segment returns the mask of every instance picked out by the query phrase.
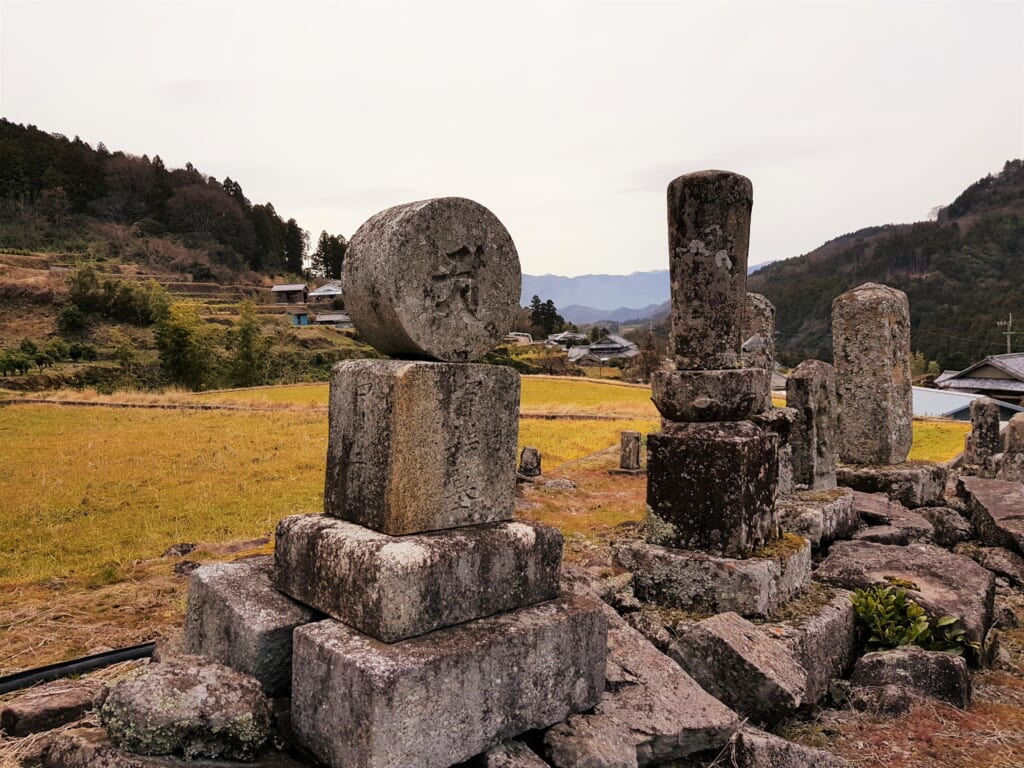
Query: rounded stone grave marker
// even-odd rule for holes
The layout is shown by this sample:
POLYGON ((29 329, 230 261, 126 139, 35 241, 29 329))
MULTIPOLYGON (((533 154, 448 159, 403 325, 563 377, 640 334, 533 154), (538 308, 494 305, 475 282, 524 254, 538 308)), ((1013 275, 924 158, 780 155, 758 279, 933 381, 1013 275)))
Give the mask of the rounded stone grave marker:
POLYGON ((521 271, 515 246, 505 227, 487 208, 469 199, 450 197, 413 202, 386 209, 367 220, 352 237, 344 262, 343 277, 347 310, 363 338, 377 350, 395 356, 464 362, 480 358, 510 331, 521 293, 521 271))

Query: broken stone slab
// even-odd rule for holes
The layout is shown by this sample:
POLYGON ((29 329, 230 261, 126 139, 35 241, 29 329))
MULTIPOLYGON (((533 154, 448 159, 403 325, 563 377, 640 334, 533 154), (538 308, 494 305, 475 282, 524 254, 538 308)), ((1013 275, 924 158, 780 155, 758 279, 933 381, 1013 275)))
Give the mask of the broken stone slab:
POLYGON ((971 431, 965 440, 964 462, 969 464, 986 465, 997 454, 1001 453, 1003 441, 1000 432, 1000 407, 996 401, 987 397, 980 397, 970 402, 971 431))
POLYGON ((52 729, 77 720, 93 707, 94 693, 86 688, 60 681, 35 688, 0 706, 0 727, 8 736, 19 737, 52 729))
POLYGON ((381 643, 333 619, 306 625, 295 630, 292 726, 305 745, 331 768, 395 768, 415 765, 424 768, 442 768, 467 759, 525 731, 549 726, 596 704, 603 688, 608 623, 596 602, 579 598, 562 598, 442 630, 394 644, 381 643))
POLYGON ((802 491, 780 498, 777 505, 780 524, 783 531, 790 532, 808 539, 815 550, 826 548, 833 541, 852 537, 860 524, 860 518, 854 506, 853 492, 845 487, 826 491, 802 491))
POLYGON ((501 743, 485 752, 459 765, 459 768, 547 768, 548 764, 535 753, 522 741, 512 739, 501 743))
POLYGON ((906 293, 877 283, 867 283, 836 297, 832 304, 832 324, 837 406, 838 455, 844 463, 860 465, 895 465, 906 461, 912 442, 912 395, 910 361, 910 312, 906 293))
POLYGON ((836 426, 837 402, 834 367, 827 363, 815 360, 808 360, 801 363, 787 379, 786 392, 787 407, 794 409, 796 416, 790 439, 792 450, 794 484, 807 486, 810 490, 826 490, 836 487, 836 426))
POLYGON ((268 739, 271 726, 270 706, 256 679, 225 666, 196 656, 185 656, 148 665, 115 685, 109 692, 99 712, 101 722, 115 745, 130 752, 146 755, 180 755, 188 759, 205 757, 244 760, 252 760, 268 739))
POLYGON ((729 768, 849 768, 849 762, 823 750, 806 747, 746 725, 734 735, 729 744, 729 768))
POLYGON ((963 476, 958 480, 957 494, 967 501, 969 513, 980 540, 988 546, 1004 547, 1020 553, 1024 552, 1024 485, 1018 482, 963 476))
POLYGON ((575 715, 549 729, 545 736, 546 758, 557 768, 577 768, 581 766, 624 765, 638 766, 659 765, 710 749, 720 749, 740 724, 738 716, 707 692, 677 664, 660 652, 608 606, 602 606, 609 623, 607 671, 604 692, 593 712, 575 715))
POLYGON ((536 448, 531 446, 524 446, 521 452, 518 470, 518 474, 531 478, 540 476, 542 473, 542 459, 540 451, 536 448))
POLYGON ((295 627, 323 618, 318 612, 281 594, 273 585, 273 556, 266 556, 225 563, 214 563, 199 567, 190 574, 188 603, 186 607, 184 641, 186 653, 200 655, 229 666, 258 680, 267 696, 286 695, 291 684, 292 631, 295 627))
POLYGON ((351 360, 335 364, 331 381, 325 503, 325 513, 391 535, 402 535, 511 519, 513 514, 518 427, 519 375, 510 368, 489 365, 367 360, 351 360))
POLYGON ((648 468, 646 538, 648 543, 730 557, 743 557, 777 536, 775 499, 778 471, 778 437, 746 421, 689 424, 664 423, 662 432, 648 435, 648 468))
POLYGON ((709 170, 679 176, 668 185, 667 195, 671 294, 671 352, 679 369, 684 370, 735 368, 739 366, 746 300, 746 282, 752 190, 750 179, 727 171, 709 170))
POLYGON ((997 576, 1005 578, 1017 587, 1024 587, 1024 557, 1010 550, 999 547, 979 547, 972 544, 961 544, 956 547, 955 552, 967 556, 997 576))
POLYGON ((277 526, 275 558, 277 588, 286 594, 378 640, 390 643, 453 625, 553 599, 559 595, 559 572, 562 550, 562 534, 555 528, 532 522, 495 523, 440 532, 394 537, 323 515, 297 515, 283 519, 277 526))
POLYGON ((342 279, 345 286, 346 308, 360 334, 371 346, 389 355, 466 362, 478 359, 495 346, 510 330, 520 297, 521 272, 517 251, 507 230, 491 211, 470 199, 450 197, 413 202, 384 209, 362 224, 352 238, 345 256, 342 279))
POLYGON ((916 510, 932 524, 934 541, 939 545, 948 548, 952 548, 957 544, 973 537, 974 531, 972 524, 954 509, 947 507, 923 507, 916 510))
POLYGON ((907 590, 909 596, 934 617, 949 615, 960 617, 969 640, 981 644, 992 619, 995 583, 993 574, 965 556, 929 544, 913 544, 906 546, 896 546, 857 541, 843 541, 833 544, 827 557, 819 564, 814 576, 818 580, 847 589, 865 589, 876 584, 884 585, 896 580, 914 583, 916 588, 907 590))
POLYGON ((894 649, 866 654, 857 661, 849 679, 854 685, 865 687, 880 687, 888 685, 898 685, 916 694, 946 702, 962 709, 969 706, 971 698, 971 684, 967 664, 964 658, 947 652, 927 651, 915 646, 905 646, 894 649))
POLYGON ((769 637, 788 645, 797 661, 806 673, 805 691, 802 700, 803 707, 813 705, 824 699, 828 692, 830 680, 847 675, 857 657, 858 645, 855 614, 850 598, 851 592, 844 590, 833 590, 816 584, 812 591, 785 609, 795 617, 760 625, 769 637))
POLYGON ((727 612, 703 620, 677 626, 678 641, 669 648, 668 655, 675 661, 707 691, 741 715, 758 724, 774 724, 794 714, 803 702, 806 689, 806 674, 789 647, 770 638, 758 627, 735 613, 727 612))
POLYGON ((771 370, 763 368, 736 368, 721 370, 691 370, 655 371, 650 376, 653 402, 664 418, 676 422, 703 422, 740 421, 752 418, 764 410, 766 398, 770 397, 771 370))
POLYGON ((868 526, 857 531, 851 538, 855 540, 884 544, 902 546, 908 545, 912 540, 905 529, 889 525, 881 526, 868 526))
POLYGON ((757 552, 754 557, 743 559, 728 558, 648 544, 641 541, 626 541, 614 546, 615 562, 633 573, 633 591, 640 600, 658 605, 703 613, 735 612, 745 616, 766 616, 804 589, 811 580, 811 546, 804 538, 788 536, 757 552))
POLYGON ((56 734, 46 753, 43 763, 44 768, 307 768, 308 764, 297 760, 282 752, 271 749, 263 750, 250 761, 202 759, 187 760, 182 758, 136 755, 120 749, 113 744, 103 729, 87 727, 67 730, 56 734))
POLYGON ((931 541, 934 536, 934 530, 930 521, 921 512, 909 510, 900 503, 891 499, 884 493, 866 493, 859 491, 853 491, 853 509, 868 526, 887 526, 900 530, 905 540, 900 543, 904 544, 914 541, 925 543, 931 541))
POLYGON ((884 493, 891 499, 911 509, 926 506, 933 506, 942 503, 948 469, 944 465, 932 462, 913 461, 891 466, 861 466, 839 465, 837 469, 837 484, 865 493, 884 493))

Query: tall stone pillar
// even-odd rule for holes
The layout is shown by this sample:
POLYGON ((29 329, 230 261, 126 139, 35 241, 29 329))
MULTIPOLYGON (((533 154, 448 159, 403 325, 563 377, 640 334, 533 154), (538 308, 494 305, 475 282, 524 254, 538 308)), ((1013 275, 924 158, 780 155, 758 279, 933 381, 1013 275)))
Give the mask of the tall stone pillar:
POLYGON ((838 410, 838 446, 840 459, 848 464, 891 465, 905 462, 911 448, 913 403, 910 373, 910 323, 909 304, 905 293, 884 285, 867 283, 837 297, 832 303, 834 362, 838 410))
POLYGON ((818 360, 809 360, 801 363, 790 376, 787 382, 787 405, 796 411, 796 418, 790 435, 794 482, 813 490, 836 488, 835 424, 836 404, 835 374, 833 366, 818 360))
POLYGON ((1002 439, 1000 433, 1000 411, 998 403, 987 397, 981 397, 972 401, 970 405, 971 431, 966 439, 964 461, 970 464, 985 466, 989 465, 996 454, 1003 452, 1002 439))

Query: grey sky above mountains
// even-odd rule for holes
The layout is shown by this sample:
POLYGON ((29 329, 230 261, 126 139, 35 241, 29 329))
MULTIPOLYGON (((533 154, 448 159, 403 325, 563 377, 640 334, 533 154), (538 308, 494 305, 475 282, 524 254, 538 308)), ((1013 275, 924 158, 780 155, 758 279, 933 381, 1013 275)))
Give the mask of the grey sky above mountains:
POLYGON ((750 264, 800 255, 835 236, 874 224, 920 220, 1006 160, 1024 155, 1024 2, 682 2, 527 0, 308 2, 297 0, 229 2, 0 0, 0 110, 5 118, 139 155, 158 153, 170 168, 190 163, 219 179, 232 176, 254 202, 272 201, 283 218, 295 217, 315 241, 321 230, 350 236, 365 219, 384 207, 427 197, 465 196, 485 204, 505 223, 517 245, 524 272, 535 274, 623 273, 667 268, 665 187, 679 173, 720 167, 750 176, 755 187, 750 264))

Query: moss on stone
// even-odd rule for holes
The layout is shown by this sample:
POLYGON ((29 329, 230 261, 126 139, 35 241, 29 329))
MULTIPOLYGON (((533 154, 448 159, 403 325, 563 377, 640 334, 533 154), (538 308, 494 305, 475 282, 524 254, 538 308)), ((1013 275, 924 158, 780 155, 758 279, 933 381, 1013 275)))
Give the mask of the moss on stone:
POLYGON ((777 539, 766 543, 750 554, 752 558, 771 558, 784 562, 804 549, 806 545, 806 538, 792 533, 786 533, 777 539))

